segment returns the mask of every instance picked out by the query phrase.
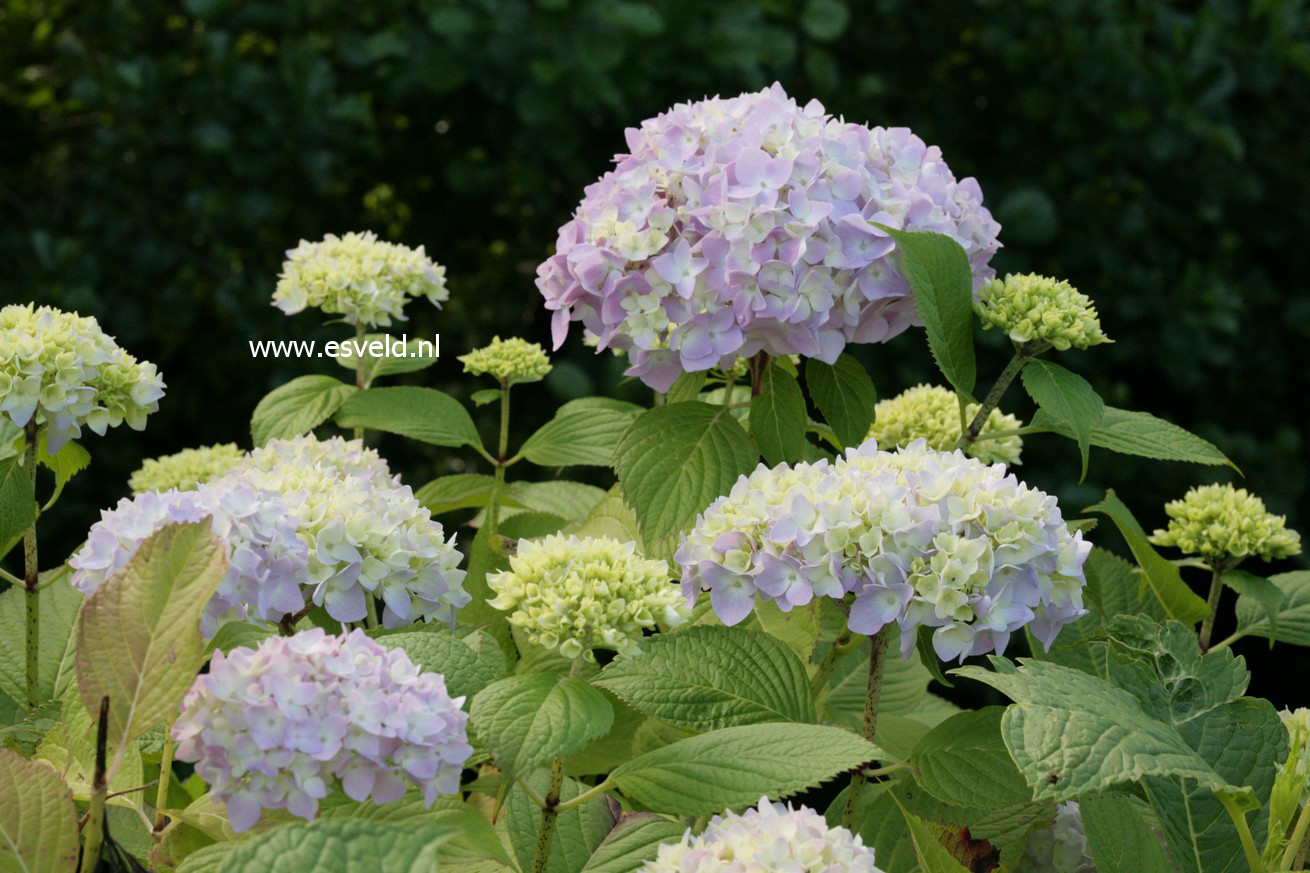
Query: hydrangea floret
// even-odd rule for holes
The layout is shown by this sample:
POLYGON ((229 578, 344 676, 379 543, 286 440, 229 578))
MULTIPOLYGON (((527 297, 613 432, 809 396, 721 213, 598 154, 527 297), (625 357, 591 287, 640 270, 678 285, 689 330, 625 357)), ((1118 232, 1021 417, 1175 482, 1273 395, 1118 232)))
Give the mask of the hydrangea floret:
POLYGON ((486 374, 505 384, 515 384, 541 381, 553 368, 543 346, 518 338, 502 339, 497 335, 489 345, 475 350, 458 358, 464 365, 464 371, 475 376, 486 374))
POLYGON ((935 451, 921 439, 895 452, 880 451, 872 439, 835 461, 759 467, 706 509, 677 550, 684 593, 693 602, 701 590, 709 590, 713 608, 726 625, 735 625, 749 615, 757 599, 775 602, 783 612, 809 603, 814 597, 852 598, 848 624, 855 633, 874 635, 894 621, 899 625, 902 653, 908 657, 920 626, 932 628, 935 653, 945 661, 1005 649, 1012 633, 1026 626, 1048 649, 1062 626, 1082 616, 1083 566, 1091 546, 1066 525, 1055 498, 1022 483, 1001 465, 987 465, 962 453, 935 451))
POLYGON ((201 614, 200 627, 203 636, 210 638, 225 621, 255 619, 276 622, 305 608, 305 597, 301 586, 307 572, 309 553, 305 543, 297 536, 298 520, 280 493, 260 489, 237 477, 228 477, 188 491, 145 492, 133 498, 121 500, 114 509, 101 512, 101 520, 92 526, 84 545, 70 559, 72 585, 86 595, 92 594, 107 578, 126 565, 147 538, 168 524, 197 522, 209 517, 212 531, 226 547, 228 568, 217 590, 201 614))
POLYGON ((1215 484, 1190 489, 1183 498, 1166 503, 1165 510, 1170 519, 1167 528, 1154 531, 1150 540, 1157 545, 1177 547, 1186 554, 1198 555, 1208 561, 1229 565, 1248 557, 1256 557, 1265 561, 1279 560, 1301 552, 1300 534, 1285 527, 1285 517, 1270 513, 1261 499, 1244 489, 1235 488, 1230 484, 1215 484))
POLYGON ((104 333, 95 319, 48 307, 29 304, 5 306, 0 312, 0 412, 20 429, 32 422, 45 431, 47 451, 53 454, 79 435, 83 425, 99 435, 123 423, 136 430, 144 429, 146 417, 156 410, 166 388, 153 363, 139 361, 116 344, 113 338, 104 333))
POLYGON ((995 274, 987 265, 998 248, 999 226, 985 208, 975 179, 956 180, 939 151, 904 128, 872 128, 831 117, 816 100, 801 106, 777 84, 760 92, 679 105, 627 132, 627 153, 616 156, 614 169, 588 188, 572 220, 560 229, 555 254, 539 267, 537 285, 553 315, 554 346, 561 345, 573 320, 598 337, 598 347, 627 350, 633 374, 658 391, 666 391, 681 372, 731 367, 735 360, 763 351, 774 357, 795 354, 833 362, 847 343, 885 342, 919 321, 893 239, 880 227, 940 232, 956 240, 967 252, 977 288, 995 274))
POLYGON ((1016 868, 1017 873, 1096 873, 1096 866, 1090 855, 1079 804, 1075 801, 1058 804, 1054 821, 1050 827, 1039 829, 1030 835, 1024 854, 1016 868))
POLYGON ((394 628, 421 619, 440 619, 453 625, 456 610, 472 599, 462 588, 465 572, 458 568, 461 556, 439 522, 416 500, 409 486, 401 484, 374 450, 365 448, 359 440, 328 439, 307 435, 287 440, 274 440, 256 449, 227 475, 247 479, 255 488, 280 493, 298 522, 298 534, 309 549, 307 584, 313 604, 324 606, 334 619, 345 622, 363 620, 368 612, 368 596, 378 596, 384 603, 383 624, 394 628))
POLYGON ((679 842, 659 845, 657 856, 640 867, 641 873, 837 873, 882 873, 875 865, 874 849, 863 844, 862 838, 843 827, 829 827, 823 816, 806 807, 795 809, 779 804, 771 804, 766 797, 754 808, 739 814, 730 811, 712 818, 701 835, 693 836, 690 828, 679 842))
POLYGON ((610 648, 624 655, 636 653, 644 630, 660 623, 667 627, 683 623, 689 613, 664 561, 648 559, 636 554, 636 545, 607 538, 550 535, 538 540, 521 540, 507 570, 488 575, 487 582, 496 596, 489 605, 508 613, 509 623, 522 629, 530 642, 560 653, 563 657, 594 659, 593 648, 610 648))
POLYGON ((994 279, 984 284, 977 294, 975 309, 985 329, 997 328, 1006 333, 1013 342, 1020 344, 1045 344, 1062 351, 1073 347, 1081 349, 1110 341, 1102 331, 1097 312, 1090 298, 1076 290, 1069 282, 1035 274, 1009 274, 1003 280, 994 279))
POLYGON ((401 649, 387 649, 358 630, 342 636, 330 636, 318 627, 289 637, 266 638, 256 649, 236 648, 229 654, 215 652, 207 674, 199 676, 186 696, 173 729, 179 759, 195 763, 196 773, 208 783, 213 796, 224 803, 235 832, 252 828, 264 810, 284 809, 307 820, 315 816, 319 802, 337 783, 352 800, 382 805, 400 800, 411 784, 420 790, 429 807, 438 796, 456 794, 463 765, 472 752, 467 737, 463 697, 451 698, 441 674, 420 671, 401 649))
POLYGON ((234 444, 229 443, 182 450, 176 453, 146 460, 140 468, 129 477, 129 487, 135 496, 149 491, 162 492, 171 490, 192 491, 202 484, 220 477, 242 460, 245 453, 234 444))
MULTIPOLYGON (((954 448, 962 433, 959 404, 956 394, 946 388, 921 383, 892 398, 880 401, 875 405, 875 419, 867 436, 886 448, 904 447, 922 438, 929 448, 946 451, 954 448)), ((1021 464, 1022 436, 1013 435, 974 442, 965 447, 966 453, 986 463, 1021 464)), ((992 409, 985 421, 980 434, 986 435, 1021 428, 1023 423, 1015 416, 992 409)), ((969 404, 965 411, 966 420, 971 421, 980 409, 980 404, 969 404)))
POLYGON ((330 233, 321 241, 312 243, 302 240, 297 247, 288 251, 273 297, 273 305, 287 314, 297 314, 310 306, 339 317, 347 323, 361 327, 388 326, 395 320, 406 321, 403 309, 411 299, 422 297, 438 307, 449 298, 444 268, 428 258, 422 246, 415 249, 379 240, 373 232, 352 233, 338 237, 330 233))

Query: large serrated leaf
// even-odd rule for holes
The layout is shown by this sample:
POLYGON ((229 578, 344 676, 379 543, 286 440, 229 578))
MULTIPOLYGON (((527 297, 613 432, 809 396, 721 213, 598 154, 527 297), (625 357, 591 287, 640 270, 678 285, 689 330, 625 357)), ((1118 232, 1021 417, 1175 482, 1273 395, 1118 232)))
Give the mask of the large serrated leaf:
MULTIPOLYGON (((481 508, 487 505, 496 486, 494 477, 484 474, 454 474, 433 479, 415 492, 415 498, 435 515, 465 508, 481 508)), ((502 494, 500 506, 519 506, 506 494, 502 494)))
MULTIPOLYGON (((64 677, 63 685, 67 685, 73 662, 73 630, 84 597, 65 580, 56 580, 37 592, 40 601, 38 651, 37 697, 43 701, 54 699, 61 690, 60 676, 64 677)), ((0 691, 17 701, 26 701, 26 656, 25 652, 26 592, 17 586, 0 593, 0 691)))
POLYGON ((76 870, 79 852, 78 815, 71 793, 56 770, 42 763, 30 761, 7 749, 0 749, 0 869, 28 873, 69 873, 76 870))
POLYGON ((687 829, 682 823, 649 813, 639 813, 624 817, 595 850, 580 873, 633 873, 643 867, 646 862, 656 858, 660 844, 678 842, 687 829))
POLYGON ((815 722, 816 713, 806 669, 784 643, 756 631, 719 627, 693 627, 679 633, 656 636, 647 641, 640 656, 615 660, 593 682, 615 693, 635 709, 657 719, 692 730, 707 731, 737 725, 771 722, 815 722))
POLYGON ((901 811, 907 824, 915 853, 919 861, 921 873, 968 873, 967 869, 946 849, 923 820, 901 805, 901 811))
POLYGON ((102 697, 109 697, 108 732, 111 745, 121 749, 144 732, 173 715, 203 663, 204 647, 199 628, 199 617, 228 568, 224 548, 204 522, 166 526, 146 540, 129 562, 100 586, 83 604, 76 632, 76 670, 78 689, 88 712, 99 712, 102 697))
POLYGON ((16 455, 0 461, 0 558, 4 557, 35 519, 37 510, 34 490, 27 471, 21 466, 16 455))
POLYGON ((874 420, 877 398, 874 384, 862 366, 850 355, 843 353, 832 366, 816 359, 808 359, 805 363, 804 375, 811 399, 842 445, 849 447, 863 443, 874 420))
POLYGON ((882 226, 896 242, 903 255, 902 270, 913 291, 917 309, 924 323, 931 351, 942 373, 958 392, 971 400, 976 378, 976 366, 973 343, 973 281, 967 253, 953 238, 938 233, 904 231, 882 226))
POLYGON ((630 411, 598 407, 576 408, 560 412, 526 440, 519 452, 525 459, 542 466, 557 467, 576 465, 610 466, 613 462, 616 447, 636 416, 630 411))
POLYGON ((457 833, 455 828, 426 822, 387 822, 347 819, 324 819, 316 821, 292 823, 246 841, 231 850, 217 867, 218 873, 354 873, 367 869, 371 873, 424 873, 437 869, 438 848, 457 833))
POLYGON ((1300 646, 1310 646, 1310 571, 1295 571, 1271 576, 1268 580, 1282 593, 1277 622, 1272 624, 1267 613, 1267 605, 1252 595, 1244 593, 1239 598, 1236 605, 1238 626, 1244 635, 1256 636, 1300 646))
POLYGON ((553 757, 568 755, 581 750, 592 740, 608 732, 613 721, 613 711, 603 694, 582 679, 545 673, 509 677, 491 684, 476 695, 470 707, 470 727, 491 753, 502 771, 511 776, 518 776, 553 757))
MULTIPOLYGON (((1236 467, 1220 450, 1211 443, 1174 424, 1144 412, 1125 410, 1106 405, 1099 423, 1091 429, 1087 439, 1091 445, 1119 453, 1154 459, 1236 467)), ((1032 423, 1034 427, 1049 429, 1072 439, 1076 438, 1075 431, 1051 415, 1039 410, 1032 423)))
POLYGON ((751 434, 767 464, 800 461, 807 444, 805 433, 808 419, 805 400, 795 375, 772 361, 761 377, 759 392, 751 401, 750 409, 751 434))
POLYGON ((1082 820, 1090 854, 1098 869, 1120 873, 1175 873, 1175 867, 1132 800, 1124 795, 1087 796, 1080 801, 1082 820))
POLYGON ((503 674, 492 659, 482 656, 467 643, 446 629, 429 628, 380 636, 377 641, 386 647, 402 649, 421 671, 442 674, 451 697, 465 697, 470 699, 492 683, 502 678, 503 674))
POLYGON ((753 469, 758 459, 754 445, 739 423, 723 408, 700 402, 661 405, 637 417, 622 438, 615 453, 615 467, 626 499, 636 512, 647 541, 668 536, 687 525, 717 497, 727 492, 739 477, 753 469))
POLYGON ((915 748, 909 762, 919 771, 918 782, 941 801, 969 807, 983 808, 1021 805, 1032 801, 1032 793, 1017 769, 1002 739, 1000 727, 1004 709, 1000 707, 987 707, 981 710, 962 712, 942 722, 924 737, 915 748))
POLYGON ((254 445, 261 446, 273 439, 289 438, 306 433, 331 418, 357 389, 332 377, 320 375, 307 375, 292 380, 265 395, 256 406, 251 421, 251 432, 254 445))
POLYGON ((401 387, 373 388, 357 392, 346 401, 337 412, 336 423, 343 428, 363 428, 385 431, 435 445, 453 447, 466 445, 481 447, 481 441, 474 424, 466 409, 455 399, 435 389, 405 386, 401 387))
POLYGON ((757 724, 732 727, 679 740, 633 759, 612 772, 610 778, 631 800, 651 811, 695 815, 713 815, 727 808, 756 803, 762 795, 777 799, 811 788, 845 771, 881 758, 883 754, 876 746, 850 732, 835 727, 797 724, 757 724))
POLYGON ((438 358, 431 353, 440 351, 432 340, 399 338, 386 334, 368 334, 362 340, 354 338, 339 341, 335 362, 353 372, 357 372, 357 366, 360 359, 364 362, 363 372, 364 384, 368 385, 380 376, 414 372, 435 364, 438 358), (381 346, 372 345, 379 342, 385 344, 381 346))
POLYGON ((1070 431, 1078 445, 1082 464, 1082 476, 1086 476, 1091 432, 1101 422, 1104 412, 1104 402, 1088 382, 1082 377, 1056 364, 1042 360, 1030 360, 1022 370, 1021 379, 1026 390, 1041 410, 1057 423, 1070 431))
MULTIPOLYGON (((615 818, 606 798, 596 797, 580 805, 561 812, 557 819, 545 873, 574 873, 583 867, 614 826, 615 818)), ((509 793, 506 804, 506 825, 513 853, 522 871, 531 869, 542 818, 542 810, 521 786, 516 784, 509 793)), ((526 776, 526 781, 541 797, 548 790, 549 772, 543 769, 526 776)), ((560 797, 562 801, 572 800, 588 787, 566 777, 561 784, 560 797)))

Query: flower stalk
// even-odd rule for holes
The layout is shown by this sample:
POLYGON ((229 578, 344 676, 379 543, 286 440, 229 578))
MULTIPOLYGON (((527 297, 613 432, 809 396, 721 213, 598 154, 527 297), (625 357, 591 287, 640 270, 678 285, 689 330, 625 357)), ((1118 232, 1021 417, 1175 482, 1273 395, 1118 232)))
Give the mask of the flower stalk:
POLYGON ((1015 354, 999 376, 967 428, 962 434, 956 448, 964 448, 978 439, 992 411, 998 407, 1005 392, 1027 363, 1050 348, 1049 344, 1041 342, 1029 342, 1017 346, 1015 354))
POLYGON ((161 834, 167 823, 168 818, 164 811, 168 806, 168 795, 172 775, 172 768, 176 746, 172 735, 173 719, 169 718, 165 725, 163 746, 155 805, 155 812, 152 829, 152 842, 158 842, 161 838, 161 834))
MULTIPOLYGON (((26 677, 26 701, 29 711, 34 711, 39 703, 39 639, 40 617, 38 543, 36 528, 37 516, 23 535, 25 572, 24 583, 26 612, 25 635, 26 677)), ((33 494, 35 493, 37 466, 37 448, 39 432, 37 424, 33 421, 26 426, 25 466, 33 494)), ((36 516, 40 514, 39 502, 37 502, 36 516)))
POLYGON ((1208 652, 1223 588, 1222 578, 1225 568, 1221 562, 1215 561, 1212 566, 1212 578, 1207 598, 1208 614, 1202 621, 1198 638, 1201 652, 1208 652))
MULTIPOLYGON (((363 353, 364 340, 366 336, 366 326, 361 320, 356 326, 356 344, 355 348, 356 362, 356 388, 360 391, 366 390, 367 386, 365 371, 365 359, 363 353)), ((364 427, 356 427, 353 432, 354 438, 362 441, 364 437, 364 427)))
POLYGON ((101 701, 97 730, 96 759, 89 809, 83 831, 84 835, 79 873, 93 873, 98 868, 105 828, 105 808, 107 797, 106 757, 109 699, 106 695, 101 701))
MULTIPOLYGON (((871 637, 871 645, 862 728, 862 736, 871 743, 876 735, 878 707, 885 667, 885 656, 888 645, 888 629, 885 627, 871 637)), ((843 826, 852 829, 853 821, 860 797, 868 780, 863 767, 852 775, 842 819, 843 826)))

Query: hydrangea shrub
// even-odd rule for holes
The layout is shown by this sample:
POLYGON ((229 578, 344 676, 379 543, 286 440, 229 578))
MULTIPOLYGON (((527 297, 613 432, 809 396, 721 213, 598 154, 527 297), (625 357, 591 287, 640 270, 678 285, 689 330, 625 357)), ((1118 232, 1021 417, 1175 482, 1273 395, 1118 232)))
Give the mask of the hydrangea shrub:
MULTIPOLYGON (((1107 873, 1114 870, 1279 873, 1305 868, 1310 848, 1310 712, 1251 697, 1243 646, 1310 646, 1304 619, 1310 588, 1297 534, 1248 487, 1207 481, 1163 508, 1112 493, 1086 507, 1072 475, 1130 453, 1216 472, 1231 464, 1219 447, 1145 412, 1110 407, 1079 369, 1106 339, 1092 300, 1065 279, 991 273, 1001 235, 974 180, 956 180, 938 152, 907 130, 850 123, 772 89, 679 105, 631 130, 612 170, 588 190, 536 276, 559 345, 573 320, 654 390, 645 405, 596 396, 571 400, 531 435, 513 427, 511 395, 550 373, 550 354, 526 337, 498 337, 430 380, 436 357, 343 356, 354 383, 309 372, 272 391, 251 414, 251 444, 185 449, 146 461, 67 559, 37 547, 42 515, 92 459, 76 438, 122 422, 140 428, 163 398, 160 376, 79 315, 23 304, 0 310, 0 551, 6 645, 0 647, 0 864, 50 872, 473 869, 482 873, 748 873, 1107 873), (906 386, 859 363, 860 343, 918 343, 920 325, 942 385, 906 386), (1000 371, 973 351, 978 329, 996 328, 1013 354, 1000 371), (1032 450, 1033 441, 1069 442, 1064 465, 1032 450), (464 375, 458 398, 428 385, 464 375), (497 420, 486 432, 464 397, 497 420)), ((403 320, 407 302, 448 300, 445 272, 423 252, 359 233, 293 248, 271 297, 286 314, 314 309, 357 335, 403 320)))

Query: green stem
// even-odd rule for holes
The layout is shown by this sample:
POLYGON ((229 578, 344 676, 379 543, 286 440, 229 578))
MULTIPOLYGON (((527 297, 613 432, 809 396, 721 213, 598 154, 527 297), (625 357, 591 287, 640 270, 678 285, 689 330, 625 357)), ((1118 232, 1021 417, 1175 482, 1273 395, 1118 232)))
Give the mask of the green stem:
POLYGON ((10 573, 2 568, 0 568, 0 578, 12 585, 20 588, 25 587, 25 581, 22 579, 10 573))
POLYGON ((999 376, 966 430, 961 435, 955 448, 963 448, 977 440, 990 414, 999 404, 1006 390, 1031 357, 1026 351, 1026 347, 1021 347, 1016 353, 999 376))
POLYGON ((97 733, 96 762, 89 808, 86 824, 83 829, 84 834, 80 867, 80 873, 93 873, 98 866, 103 842, 105 813, 105 805, 107 797, 106 758, 109 700, 106 695, 101 701, 97 733))
POLYGON ((1223 588, 1222 577, 1224 569, 1217 561, 1212 569, 1212 576, 1210 588, 1207 599, 1209 614, 1203 619, 1199 633, 1199 645, 1202 652, 1208 651, 1223 588))
POLYGON ((1307 829, 1310 828, 1310 801, 1307 801, 1300 811, 1290 839, 1282 858, 1280 869, 1294 869, 1293 862, 1304 862, 1307 829))
POLYGON ((1265 873, 1265 868, 1251 832, 1245 814, 1239 807, 1235 799, 1225 793, 1216 793, 1216 796, 1227 811, 1237 830, 1251 873, 1265 873))
POLYGON ((863 775, 868 779, 874 779, 890 775, 910 769, 910 765, 906 763, 898 763, 882 767, 870 769, 863 771, 863 775))
POLYGON ((831 677, 837 660, 839 656, 849 650, 854 638, 852 632, 846 631, 836 638, 818 667, 811 681, 813 691, 817 695, 823 691, 831 677))
MULTIPOLYGON (((38 545, 37 540, 36 517, 23 534, 25 566, 26 635, 25 640, 26 666, 26 701, 29 711, 34 711, 39 703, 39 639, 40 617, 38 545)), ((26 427, 25 463, 33 494, 35 490, 38 461, 37 457, 39 429, 33 420, 26 427)))
MULTIPOLYGON (((878 708, 885 663, 885 655, 888 644, 888 632, 885 627, 871 638, 871 646, 862 733, 864 738, 872 742, 876 733, 878 708)), ((863 792, 867 779, 862 768, 852 775, 843 816, 843 825, 851 830, 859 798, 863 792)))
POLYGON ((569 800, 558 803, 556 807, 556 812, 562 812, 581 805, 595 798, 604 794, 614 787, 614 783, 607 779, 569 800))
POLYGON ((760 393, 763 375, 769 364, 769 357, 767 352, 761 351, 750 359, 750 364, 751 396, 754 397, 760 393))
POLYGON ((559 814, 560 792, 563 781, 563 759, 557 756, 552 762, 550 782, 544 801, 540 828, 538 834, 530 873, 542 873, 546 871, 555 829, 556 820, 559 814))
POLYGON ((485 526, 489 536, 494 536, 498 530, 500 496, 503 490, 505 481, 505 472, 511 459, 507 459, 510 415, 510 383, 506 380, 501 380, 500 425, 497 454, 492 460, 495 466, 493 490, 487 508, 485 526))
POLYGON ((1206 652, 1211 652, 1220 651, 1227 648, 1237 641, 1247 636, 1243 631, 1239 630, 1228 637, 1213 645, 1208 648, 1206 652))
POLYGON ((377 627, 379 623, 377 614, 376 599, 372 594, 366 593, 365 597, 366 601, 366 614, 364 620, 365 629, 372 629, 377 627))
MULTIPOLYGON (((364 340, 366 336, 365 326, 362 322, 356 325, 356 346, 354 350, 356 357, 356 386, 358 390, 362 391, 368 388, 365 373, 366 360, 362 350, 364 340)), ((365 432, 363 427, 355 427, 354 432, 354 438, 363 441, 365 432)))
POLYGON ((169 719, 165 724, 164 743, 162 753, 155 806, 155 813, 152 830, 152 840, 157 842, 168 820, 163 810, 168 807, 168 795, 172 774, 172 767, 175 749, 175 744, 172 734, 173 720, 169 719))
POLYGON ((1049 429, 1041 427, 1031 426, 981 433, 972 441, 975 442, 1018 436, 1023 436, 1032 434, 1049 433, 1049 429))

